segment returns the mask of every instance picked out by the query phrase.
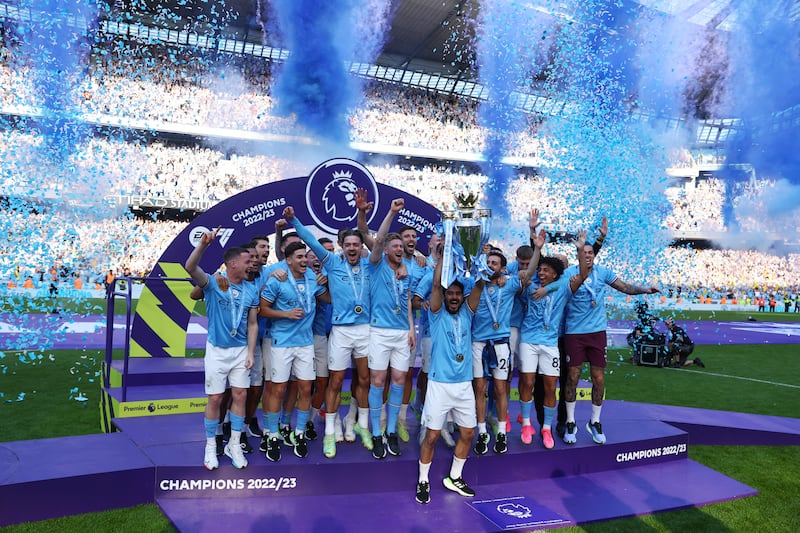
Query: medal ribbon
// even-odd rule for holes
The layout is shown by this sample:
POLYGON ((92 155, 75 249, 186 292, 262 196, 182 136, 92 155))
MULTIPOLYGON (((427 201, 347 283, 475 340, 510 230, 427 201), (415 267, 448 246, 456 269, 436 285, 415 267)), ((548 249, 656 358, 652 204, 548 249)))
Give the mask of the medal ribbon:
POLYGON ((311 289, 310 291, 307 285, 306 286, 305 296, 302 291, 300 291, 297 283, 294 277, 291 272, 287 277, 297 296, 301 304, 303 310, 305 314, 310 314, 313 309, 313 303, 311 299, 311 289))
POLYGON ((232 326, 230 331, 233 338, 238 334, 238 327, 241 320, 244 307, 244 290, 239 289, 240 294, 239 301, 234 303, 233 291, 236 286, 231 283, 227 292, 230 304, 232 326))

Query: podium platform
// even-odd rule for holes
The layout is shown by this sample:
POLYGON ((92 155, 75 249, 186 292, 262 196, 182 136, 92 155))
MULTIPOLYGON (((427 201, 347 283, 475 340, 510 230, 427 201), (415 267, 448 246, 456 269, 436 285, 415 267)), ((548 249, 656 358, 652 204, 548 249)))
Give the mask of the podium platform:
MULTIPOLYGON (((393 531, 497 531, 576 524, 696 506, 753 495, 757 491, 686 458, 692 444, 725 444, 800 445, 800 419, 613 401, 604 402, 603 423, 609 442, 603 446, 595 445, 584 427, 590 411, 588 401, 577 404, 578 442, 570 447, 557 439, 555 449, 546 451, 537 437, 531 445, 521 444, 518 424, 513 424, 507 455, 469 456, 463 475, 476 491, 476 498, 463 498, 442 488, 441 481, 448 471, 453 451, 439 441, 431 470, 431 504, 422 506, 414 501, 418 456, 417 427, 411 427, 412 441, 401 445, 402 456, 376 460, 359 442, 339 444, 334 460, 323 457, 320 440, 311 441, 307 458, 299 459, 285 446, 281 462, 271 463, 258 451, 248 455, 249 468, 236 471, 225 456, 220 459, 220 469, 208 473, 202 466, 204 439, 202 413, 116 418, 117 433, 0 444, 0 525, 156 502, 179 530, 210 531, 226 526, 252 528, 273 525, 283 531, 368 531, 391 524, 393 531), (498 508, 516 515, 501 514, 498 508)), ((517 411, 512 403, 513 420, 517 411)))

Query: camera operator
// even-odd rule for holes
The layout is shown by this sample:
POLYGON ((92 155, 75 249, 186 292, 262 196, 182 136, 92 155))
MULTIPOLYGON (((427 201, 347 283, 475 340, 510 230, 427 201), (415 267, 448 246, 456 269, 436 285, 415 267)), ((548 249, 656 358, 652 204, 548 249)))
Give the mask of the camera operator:
POLYGON ((672 368, 679 368, 688 366, 693 364, 702 368, 706 367, 698 356, 690 361, 689 356, 693 351, 695 345, 683 328, 679 327, 672 318, 667 318, 665 323, 669 331, 670 338, 666 346, 668 355, 674 362, 672 368))

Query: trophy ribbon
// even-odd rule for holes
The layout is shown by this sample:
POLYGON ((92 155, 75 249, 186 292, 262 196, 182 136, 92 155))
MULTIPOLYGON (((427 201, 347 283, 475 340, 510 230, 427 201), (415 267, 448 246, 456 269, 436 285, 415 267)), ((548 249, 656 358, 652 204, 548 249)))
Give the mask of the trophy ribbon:
POLYGON ((446 218, 441 221, 444 237, 444 241, 442 257, 442 267, 441 282, 443 287, 446 288, 450 286, 456 278, 456 274, 454 270, 453 242, 455 233, 455 239, 459 239, 455 225, 455 219, 451 218, 446 218))

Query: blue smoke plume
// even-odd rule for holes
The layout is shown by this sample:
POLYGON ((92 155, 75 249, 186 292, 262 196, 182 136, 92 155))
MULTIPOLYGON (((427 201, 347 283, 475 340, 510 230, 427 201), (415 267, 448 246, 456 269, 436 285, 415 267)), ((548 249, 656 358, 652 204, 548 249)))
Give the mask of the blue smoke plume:
MULTIPOLYGON (((360 54, 375 55, 382 47, 384 32, 376 29, 384 28, 388 17, 388 2, 380 0, 370 2, 311 0, 277 0, 272 3, 283 45, 291 54, 276 74, 274 89, 279 114, 295 115, 297 123, 326 144, 341 148, 349 145, 348 110, 359 101, 360 87, 345 65, 360 54), (375 18, 365 21, 359 17, 368 11, 375 18)), ((358 57, 363 60, 371 60, 375 57, 358 57)))
MULTIPOLYGON (((762 194, 765 229, 777 230, 772 224, 789 215, 800 215, 800 160, 797 149, 800 132, 800 36, 797 23, 788 16, 789 3, 763 4, 741 3, 737 15, 737 26, 729 36, 728 55, 729 65, 724 98, 719 110, 721 115, 739 118, 741 122, 728 148, 727 164, 751 164, 758 178, 775 180, 782 194, 762 194)), ((736 215, 733 201, 727 201, 725 214, 728 221, 735 221, 736 215)), ((734 167, 723 174, 733 181, 742 172, 734 167)))

